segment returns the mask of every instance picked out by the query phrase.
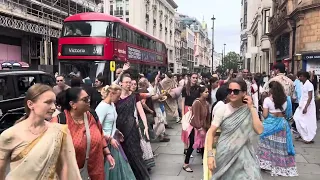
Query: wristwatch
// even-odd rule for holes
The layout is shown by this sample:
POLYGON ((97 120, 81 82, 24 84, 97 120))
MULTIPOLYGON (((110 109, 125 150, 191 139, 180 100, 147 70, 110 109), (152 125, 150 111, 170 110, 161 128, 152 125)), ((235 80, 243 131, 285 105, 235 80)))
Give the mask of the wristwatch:
POLYGON ((207 157, 215 157, 215 156, 212 150, 209 150, 207 153, 207 157))

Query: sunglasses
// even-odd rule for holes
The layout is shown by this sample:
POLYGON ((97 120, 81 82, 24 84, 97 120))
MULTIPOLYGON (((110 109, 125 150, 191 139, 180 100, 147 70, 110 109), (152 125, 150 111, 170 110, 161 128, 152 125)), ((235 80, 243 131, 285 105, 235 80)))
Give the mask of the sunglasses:
POLYGON ((228 94, 234 93, 232 94, 236 95, 240 95, 238 94, 242 91, 238 89, 227 89, 228 94))
POLYGON ((63 82, 63 80, 56 80, 56 82, 63 82))
POLYGON ((85 103, 90 103, 90 96, 86 96, 88 97, 85 97, 79 100, 79 101, 83 101, 85 103))

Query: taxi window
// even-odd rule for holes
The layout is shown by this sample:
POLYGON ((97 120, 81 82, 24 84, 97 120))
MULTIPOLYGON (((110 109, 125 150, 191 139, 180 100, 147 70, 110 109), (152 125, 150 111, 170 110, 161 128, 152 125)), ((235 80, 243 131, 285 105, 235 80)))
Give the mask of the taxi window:
POLYGON ((22 75, 17 77, 18 83, 18 88, 19 96, 22 97, 20 96, 25 96, 28 89, 33 85, 37 83, 36 81, 36 77, 32 75, 22 75))
POLYGON ((40 75, 41 83, 48 85, 52 87, 55 86, 55 80, 52 76, 46 75, 40 75))
POLYGON ((14 93, 13 89, 10 89, 11 86, 9 86, 8 79, 7 77, 0 77, 0 101, 3 100, 14 98, 14 93))

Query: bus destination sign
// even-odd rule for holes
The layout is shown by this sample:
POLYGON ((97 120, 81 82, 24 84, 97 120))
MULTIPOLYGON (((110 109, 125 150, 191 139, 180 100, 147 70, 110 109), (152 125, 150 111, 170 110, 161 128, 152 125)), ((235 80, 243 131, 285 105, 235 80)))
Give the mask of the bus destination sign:
POLYGON ((148 62, 152 62, 163 63, 162 56, 158 55, 154 53, 142 50, 141 50, 127 46, 127 51, 128 59, 134 60, 138 60, 148 62))
POLYGON ((103 56, 103 45, 63 45, 62 50, 62 55, 65 56, 103 56))

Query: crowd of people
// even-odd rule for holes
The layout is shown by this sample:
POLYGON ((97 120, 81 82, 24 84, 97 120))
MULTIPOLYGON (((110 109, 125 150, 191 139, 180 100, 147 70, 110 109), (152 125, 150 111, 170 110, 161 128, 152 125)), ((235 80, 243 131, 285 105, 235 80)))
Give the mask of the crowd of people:
POLYGON ((201 154, 203 161, 204 180, 233 179, 262 179, 260 169, 274 176, 298 176, 293 138, 308 144, 313 142, 317 127, 317 111, 314 78, 307 72, 299 72, 296 76, 291 73, 286 74, 284 64, 279 63, 274 66, 274 76, 269 77, 264 73, 252 74, 246 70, 236 73, 231 70, 226 73, 228 77, 222 78, 220 74, 202 74, 194 73, 182 75, 173 74, 169 72, 162 74, 158 72, 143 74, 135 74, 130 71, 130 63, 116 70, 116 80, 108 86, 102 74, 97 77, 93 86, 84 82, 76 75, 67 86, 64 75, 56 75, 56 86, 52 88, 42 84, 36 84, 28 89, 25 99, 25 115, 12 127, 0 134, 0 179, 57 179, 128 180, 150 180, 149 172, 156 165, 154 159, 156 155, 152 150, 150 142, 156 141, 163 142, 170 142, 166 129, 173 128, 167 123, 171 119, 182 125, 181 140, 184 144, 185 159, 181 168, 187 172, 194 172, 190 163, 194 149, 201 154), (5 174, 7 165, 11 165, 9 173, 5 174), (296 136, 292 136, 292 130, 296 136))

